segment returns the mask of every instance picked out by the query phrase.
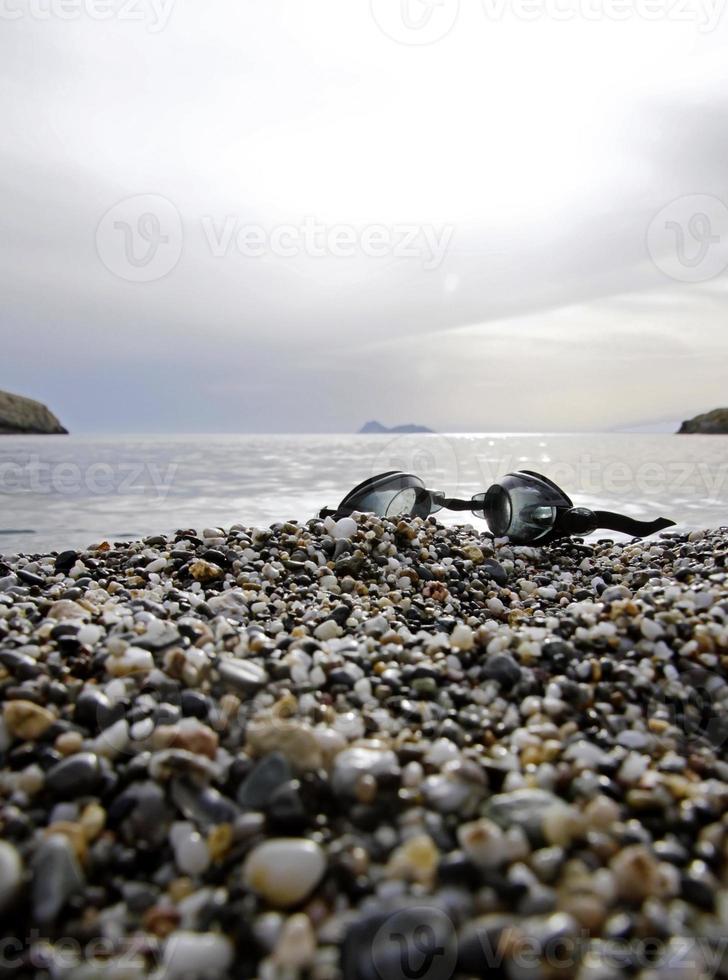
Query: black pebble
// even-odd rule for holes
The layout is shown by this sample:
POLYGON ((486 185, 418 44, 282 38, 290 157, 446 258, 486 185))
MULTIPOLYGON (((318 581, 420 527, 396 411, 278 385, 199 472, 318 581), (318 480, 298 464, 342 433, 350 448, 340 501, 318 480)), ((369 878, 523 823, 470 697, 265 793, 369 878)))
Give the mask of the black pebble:
POLYGON ((81 796, 94 794, 100 787, 103 781, 103 775, 99 758, 92 753, 82 752, 63 759, 54 765, 46 775, 46 787, 53 795, 62 799, 70 799, 81 796))

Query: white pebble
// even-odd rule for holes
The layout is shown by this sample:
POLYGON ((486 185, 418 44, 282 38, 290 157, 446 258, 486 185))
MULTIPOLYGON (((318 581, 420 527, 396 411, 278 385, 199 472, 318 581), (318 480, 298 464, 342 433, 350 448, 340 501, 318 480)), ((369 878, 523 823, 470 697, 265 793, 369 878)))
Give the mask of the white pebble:
POLYGON ((214 980, 226 974, 233 960, 233 947, 228 937, 215 933, 198 933, 180 930, 171 934, 166 941, 163 956, 165 980, 193 977, 197 980, 214 980))
POLYGON ((331 536, 336 539, 343 538, 350 538, 357 532, 357 525, 355 520, 349 517, 344 517, 336 522, 330 532, 331 536))
POLYGON ((482 868, 494 868, 505 861, 507 856, 504 845, 503 832, 500 827, 491 821, 484 818, 473 822, 461 825, 458 829, 457 834, 458 840, 464 852, 477 865, 482 868))
POLYGON ((342 634, 342 628, 334 620, 330 619, 324 621, 315 628, 314 635, 317 639, 324 641, 334 639, 342 634))
POLYGON ((304 970, 312 965, 316 954, 316 937, 309 918, 305 913, 298 913, 287 919, 282 928, 273 956, 274 960, 281 968, 298 971, 304 970))
POLYGON ((451 637, 451 645, 456 648, 464 651, 471 650, 474 645, 474 633, 471 627, 464 624, 457 624, 453 630, 451 637))
POLYGON ((98 626, 94 624, 84 624, 80 629, 77 635, 78 642, 86 646, 93 646, 99 641, 103 634, 103 630, 98 626))
POLYGON ((630 752, 620 768, 618 778, 623 782, 630 784, 637 782, 647 770, 650 762, 649 756, 643 755, 636 752, 630 752))
POLYGON ((245 885, 276 908, 285 908, 297 904, 310 894, 320 881, 326 869, 326 859, 320 846, 313 841, 301 838, 276 838, 265 841, 252 850, 246 860, 243 871, 243 878, 245 885))
POLYGON ((225 538, 225 532, 220 528, 213 528, 205 528, 202 533, 203 538, 207 539, 218 538, 225 538))
POLYGON ((194 829, 193 825, 185 822, 179 822, 172 825, 170 832, 170 839, 174 851, 176 864, 182 873, 190 875, 196 875, 204 873, 209 866, 210 862, 209 850, 205 841, 199 833, 194 829))
POLYGON ((643 618, 640 627, 642 634, 645 638, 652 641, 656 640, 663 635, 663 628, 661 624, 654 620, 649 618, 643 618))

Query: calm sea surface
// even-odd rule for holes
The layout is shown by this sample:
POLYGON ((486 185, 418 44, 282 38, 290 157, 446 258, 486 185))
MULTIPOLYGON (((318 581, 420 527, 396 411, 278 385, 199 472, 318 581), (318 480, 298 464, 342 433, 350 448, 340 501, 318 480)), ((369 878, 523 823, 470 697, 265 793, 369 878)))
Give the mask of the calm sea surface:
MULTIPOLYGON (((123 540, 180 528, 243 523, 261 527, 282 519, 307 520, 323 505, 335 505, 353 485, 370 476, 389 469, 406 469, 422 476, 430 488, 468 496, 485 488, 499 476, 515 468, 535 468, 560 483, 579 505, 617 509, 639 518, 666 516, 689 528, 728 525, 728 436, 509 434, 436 435, 421 436, 283 435, 196 435, 192 436, 36 437, 0 436, 0 553, 35 552, 86 546, 101 540, 123 540)), ((448 524, 464 519, 455 514, 441 516, 448 524)))

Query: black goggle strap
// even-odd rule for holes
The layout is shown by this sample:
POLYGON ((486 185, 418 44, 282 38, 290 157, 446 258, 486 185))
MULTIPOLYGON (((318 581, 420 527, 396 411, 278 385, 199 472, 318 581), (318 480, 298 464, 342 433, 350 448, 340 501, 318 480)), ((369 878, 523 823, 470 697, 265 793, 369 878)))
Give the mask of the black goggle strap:
POLYGON ((557 518, 556 531, 565 534, 588 534, 598 529, 611 530, 627 534, 634 537, 644 537, 673 526, 675 522, 669 519, 661 518, 650 521, 641 521, 613 512, 597 510, 591 511, 585 508, 574 508, 560 512, 557 518))
POLYGON ((445 498, 437 494, 433 494, 433 498, 439 507, 454 511, 472 511, 474 505, 472 500, 464 500, 456 498, 445 498))
POLYGON ((594 514, 597 528, 617 531, 637 537, 644 537, 660 531, 675 525, 674 521, 664 518, 659 518, 652 521, 641 521, 622 515, 607 511, 596 510, 594 514))

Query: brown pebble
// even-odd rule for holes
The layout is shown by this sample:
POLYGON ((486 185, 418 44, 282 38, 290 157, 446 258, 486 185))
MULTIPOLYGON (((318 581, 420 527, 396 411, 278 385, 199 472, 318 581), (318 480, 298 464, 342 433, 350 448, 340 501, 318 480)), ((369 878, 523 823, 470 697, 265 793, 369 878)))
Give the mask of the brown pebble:
POLYGON ((189 877, 183 876, 171 881, 168 887, 168 893, 174 902, 179 902, 194 891, 194 887, 193 883, 189 877))
POLYGON ((83 744, 83 739, 80 733, 75 731, 68 731, 60 734, 56 739, 54 743, 54 747, 61 755, 66 756, 72 755, 81 751, 83 744))
POLYGON ((358 801, 363 804, 367 805, 373 803, 376 798, 378 788, 376 778, 369 774, 364 774, 357 780, 355 788, 355 794, 358 801))
POLYGON ((180 914, 175 907, 165 905, 155 905, 150 908, 144 913, 143 920, 144 929, 160 938, 165 938, 177 929, 181 918, 180 914))
POLYGON ((100 804, 96 803, 90 803, 84 809, 80 818, 80 823, 85 837, 88 842, 95 840, 102 832, 105 826, 106 820, 106 812, 100 804))
POLYGON ((173 748, 179 748, 198 755, 203 755, 214 760, 216 755, 219 743, 219 736, 210 728, 202 724, 187 725, 183 724, 172 726, 159 726, 158 733, 163 740, 166 735, 169 739, 168 745, 173 748))
POLYGON ((44 832, 46 836, 57 834, 65 836, 71 844, 76 856, 81 863, 85 863, 87 856, 87 839, 81 824, 69 821, 58 821, 45 828, 44 832))
POLYGON ((225 823, 214 826, 207 837, 207 844, 210 857, 213 862, 218 862, 222 861, 229 851, 232 846, 234 839, 233 829, 230 823, 225 823))
POLYGON ((24 700, 6 701, 3 707, 3 718, 8 731, 14 736, 22 740, 35 740, 41 737, 56 720, 56 716, 49 710, 30 701, 24 700))

